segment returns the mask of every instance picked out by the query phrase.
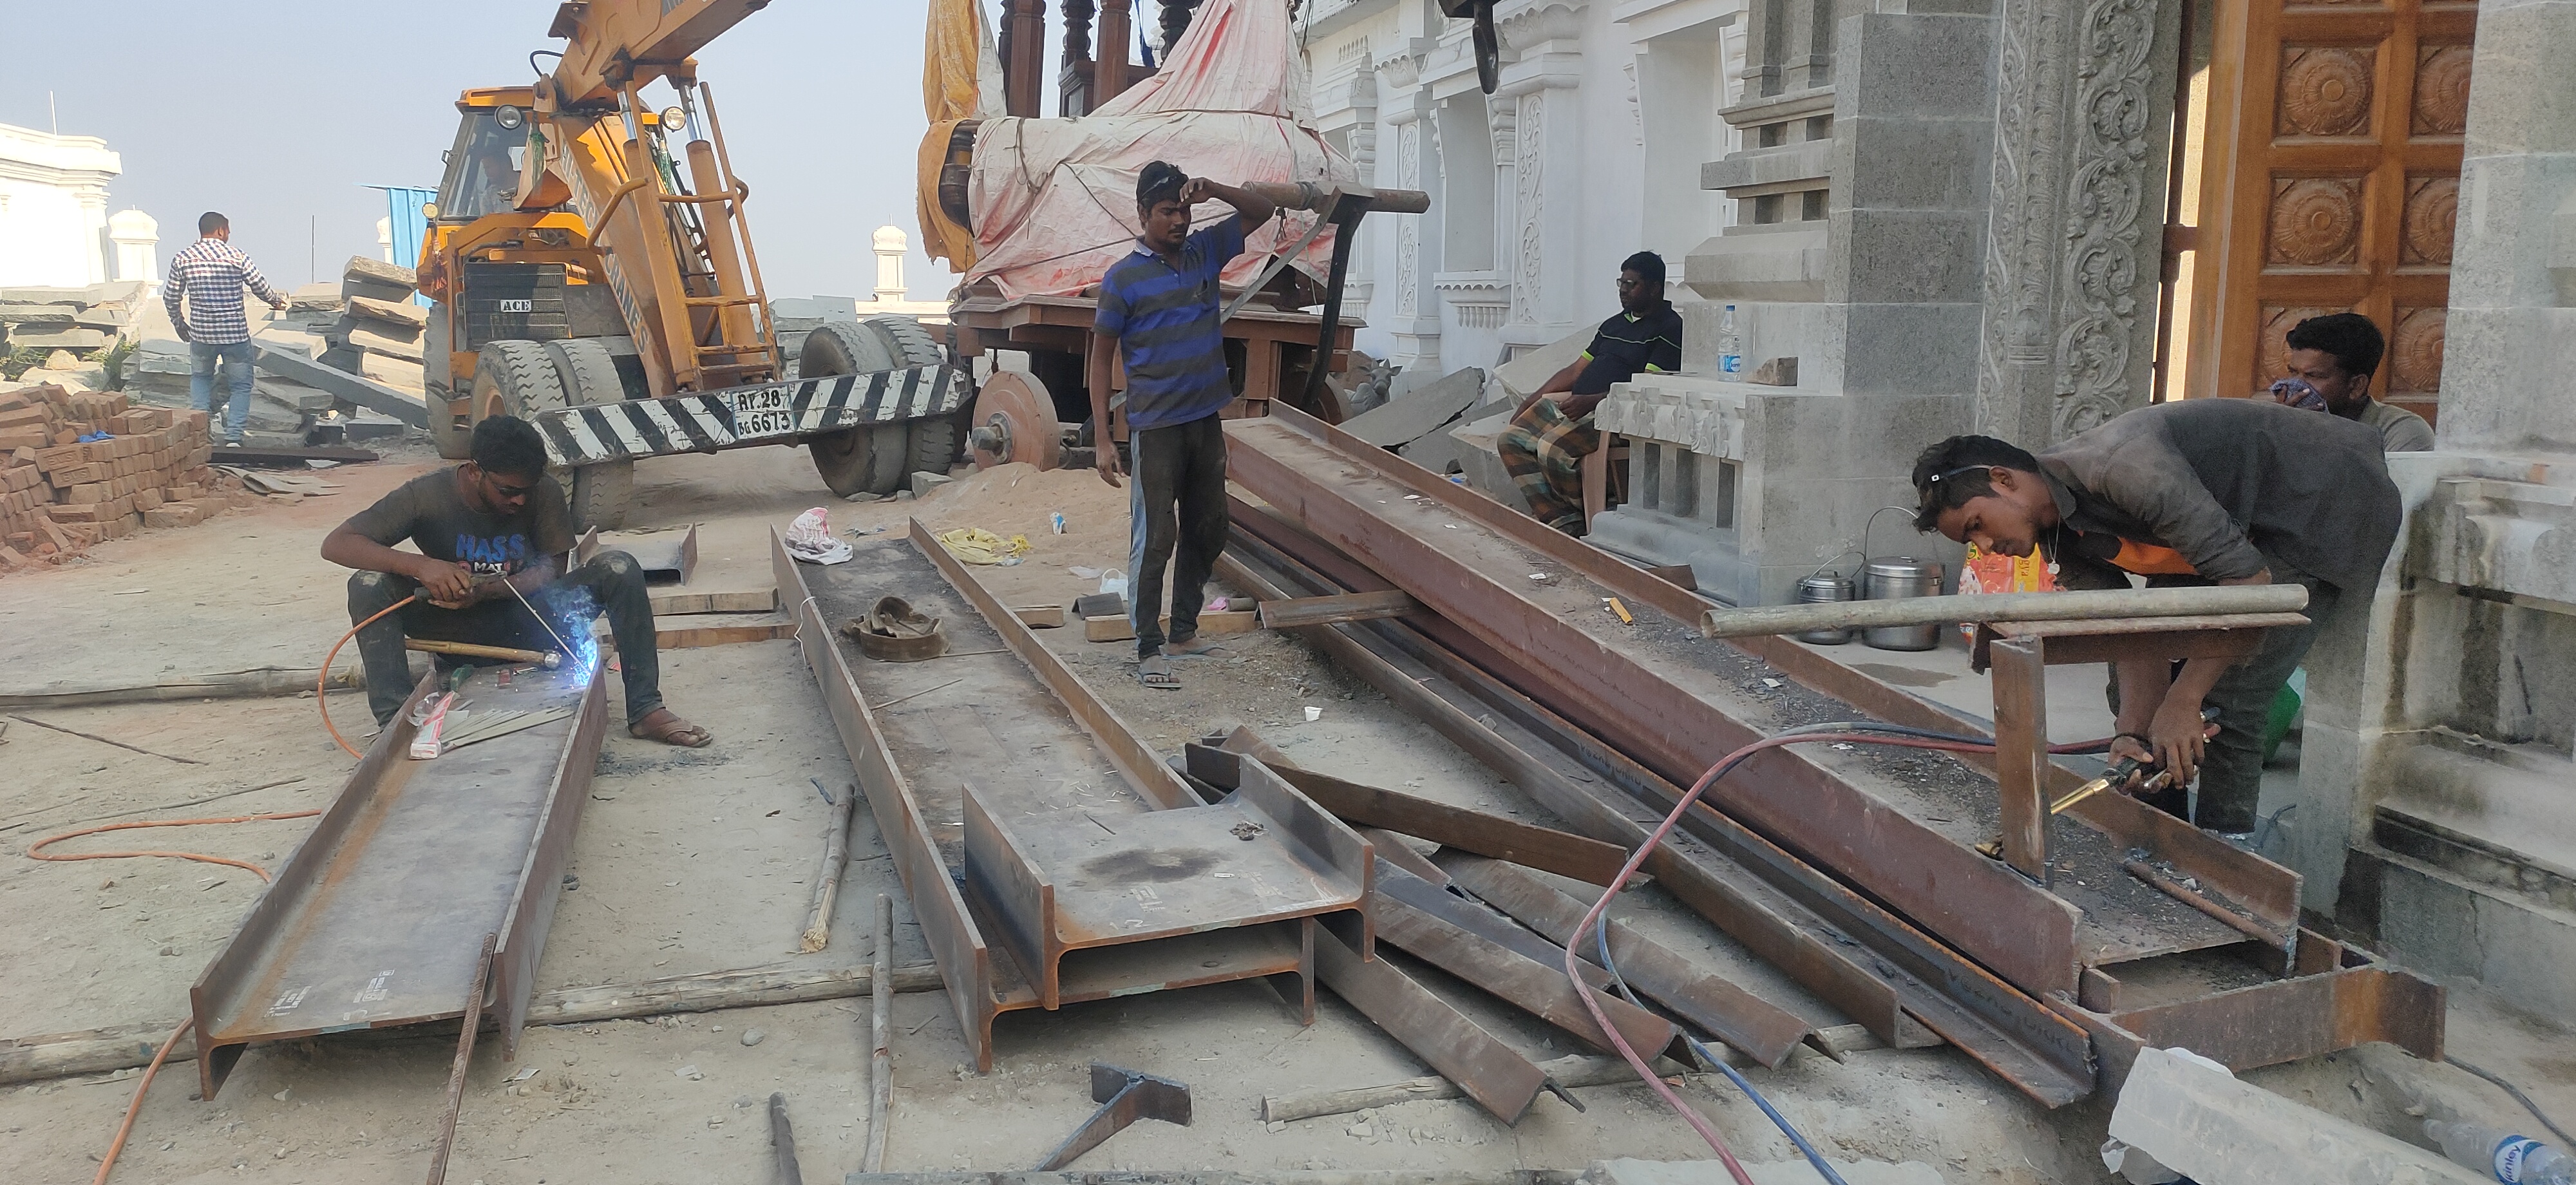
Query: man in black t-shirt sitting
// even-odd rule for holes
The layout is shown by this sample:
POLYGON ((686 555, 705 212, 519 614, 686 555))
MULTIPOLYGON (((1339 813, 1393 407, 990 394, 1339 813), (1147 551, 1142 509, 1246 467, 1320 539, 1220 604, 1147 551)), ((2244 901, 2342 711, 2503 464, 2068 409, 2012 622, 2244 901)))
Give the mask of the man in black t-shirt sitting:
POLYGON ((1600 435, 1593 425, 1593 412, 1612 386, 1642 371, 1675 372, 1681 365, 1682 319, 1664 296, 1665 264, 1658 254, 1640 251, 1624 261, 1617 281, 1622 311, 1603 321, 1592 344, 1579 358, 1550 378, 1517 412, 1498 442, 1500 458, 1538 519, 1571 535, 1585 530, 1580 467, 1584 457, 1600 447, 1600 435))
POLYGON ((408 481, 328 534, 321 547, 322 558, 359 571, 349 580, 349 611, 354 625, 415 596, 401 611, 358 632, 373 716, 381 727, 394 717, 412 691, 404 643, 407 637, 539 650, 558 650, 557 639, 588 641, 591 619, 605 612, 618 648, 631 736, 694 748, 710 743, 712 735, 661 705, 655 628, 642 568, 624 551, 604 550, 581 566, 558 576, 560 559, 575 546, 565 499, 557 483, 547 475, 544 446, 534 427, 516 417, 494 416, 474 426, 467 462, 408 481), (396 550, 407 539, 420 551, 396 550))

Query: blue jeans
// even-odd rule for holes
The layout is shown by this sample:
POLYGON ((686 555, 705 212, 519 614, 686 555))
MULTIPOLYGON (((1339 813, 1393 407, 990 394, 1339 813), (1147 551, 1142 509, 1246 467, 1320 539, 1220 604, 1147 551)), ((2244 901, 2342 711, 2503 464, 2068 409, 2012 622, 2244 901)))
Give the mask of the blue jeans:
POLYGON ((251 342, 222 344, 189 343, 192 362, 190 385, 192 409, 209 413, 209 429, 227 443, 239 443, 244 433, 253 393, 253 364, 257 350, 251 342), (219 408, 212 401, 219 367, 227 384, 229 408, 219 408))

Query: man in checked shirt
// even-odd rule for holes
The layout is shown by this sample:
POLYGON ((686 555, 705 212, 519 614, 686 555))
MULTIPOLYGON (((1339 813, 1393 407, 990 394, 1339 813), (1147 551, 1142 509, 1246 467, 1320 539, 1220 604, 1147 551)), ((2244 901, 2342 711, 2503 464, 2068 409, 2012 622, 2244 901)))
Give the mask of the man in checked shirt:
POLYGON ((241 444, 252 396, 254 349, 245 312, 243 288, 247 287, 278 311, 288 304, 245 254, 229 245, 229 221, 223 214, 209 211, 198 219, 200 239, 172 257, 165 287, 165 307, 179 337, 191 345, 191 404, 195 410, 209 412, 209 431, 220 430, 224 445, 241 444), (227 384, 229 407, 219 416, 213 398, 219 367, 227 384))

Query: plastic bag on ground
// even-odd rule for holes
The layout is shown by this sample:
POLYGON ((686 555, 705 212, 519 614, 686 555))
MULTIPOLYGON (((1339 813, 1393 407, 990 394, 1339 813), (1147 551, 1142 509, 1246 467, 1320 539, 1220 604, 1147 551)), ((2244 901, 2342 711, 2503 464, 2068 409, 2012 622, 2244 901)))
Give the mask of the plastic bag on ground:
POLYGON ((832 537, 825 508, 817 507, 800 513, 783 535, 783 544, 792 557, 802 562, 823 565, 837 564, 848 561, 855 554, 849 544, 832 537))

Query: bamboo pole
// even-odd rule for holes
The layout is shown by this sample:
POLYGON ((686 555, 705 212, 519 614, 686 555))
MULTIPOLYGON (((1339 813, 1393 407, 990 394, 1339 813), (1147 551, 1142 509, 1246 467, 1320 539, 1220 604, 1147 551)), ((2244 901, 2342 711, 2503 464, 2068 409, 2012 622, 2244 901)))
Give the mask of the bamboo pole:
POLYGON ((830 923, 838 892, 847 864, 847 845, 857 793, 854 788, 845 786, 844 793, 834 807, 834 813, 826 839, 821 865, 809 909, 809 920, 800 939, 800 953, 813 953, 825 949, 830 939, 830 923))
POLYGON ((887 1125, 890 1107, 891 1072, 890 1019, 892 976, 885 969, 891 966, 891 943, 893 928, 893 909, 891 896, 881 893, 876 897, 876 916, 874 928, 871 1027, 872 1046, 867 1140, 861 1171, 873 1173, 882 1171, 887 1143, 887 1125))
MULTIPOLYGON (((631 984, 576 987, 543 992, 530 1001, 528 1025, 568 1026, 667 1015, 840 999, 871 994, 875 980, 871 966, 826 969, 776 967, 708 972, 631 984)), ((141 1067, 150 1061, 158 1041, 176 1025, 176 1020, 164 1020, 0 1040, 0 1086, 141 1067)), ((941 991, 945 986, 934 963, 925 962, 896 967, 888 977, 894 992, 941 991)), ((424 1027, 337 1035, 333 1041, 403 1041, 439 1030, 424 1027)), ((194 1059, 194 1044, 184 1043, 173 1049, 168 1060, 176 1062, 194 1059)))
POLYGON ((1861 629, 1955 623, 2019 622, 2283 613, 2298 613, 2307 605, 2307 589, 2294 584, 1984 594, 1833 602, 1740 609, 1711 609, 1703 615, 1702 635, 1713 638, 1783 634, 1826 629, 1861 629))

